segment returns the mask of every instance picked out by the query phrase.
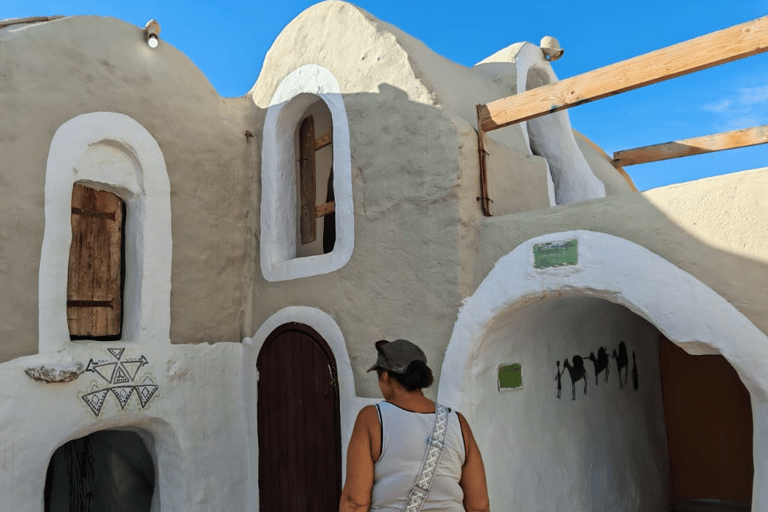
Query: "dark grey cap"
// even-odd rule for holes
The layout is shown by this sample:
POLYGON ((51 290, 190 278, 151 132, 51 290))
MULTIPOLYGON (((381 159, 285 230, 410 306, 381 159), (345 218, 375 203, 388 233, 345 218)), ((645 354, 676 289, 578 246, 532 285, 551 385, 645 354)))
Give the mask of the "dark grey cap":
POLYGON ((414 361, 421 361, 427 364, 427 359, 425 353, 417 346, 409 341, 402 339, 398 339, 391 342, 384 340, 377 341, 375 345, 378 352, 378 356, 374 365, 370 367, 367 371, 372 371, 378 369, 382 369, 401 374, 404 374, 409 364, 414 361))

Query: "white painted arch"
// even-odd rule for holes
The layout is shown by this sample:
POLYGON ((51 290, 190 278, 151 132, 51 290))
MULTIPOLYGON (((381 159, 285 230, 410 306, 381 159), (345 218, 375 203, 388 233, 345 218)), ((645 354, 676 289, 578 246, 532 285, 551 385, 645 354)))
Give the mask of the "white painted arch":
POLYGON ((350 137, 346 110, 338 81, 328 69, 315 64, 307 64, 292 71, 279 84, 267 110, 264 127, 262 149, 262 172, 260 264, 263 276, 268 281, 279 281, 324 274, 340 269, 350 260, 354 245, 354 223, 352 191, 350 137), (336 238, 333 250, 327 254, 297 257, 296 172, 294 141, 296 130, 306 109, 319 99, 323 100, 330 112, 332 123, 334 189, 336 225, 336 238))
MULTIPOLYGON (((576 142, 567 110, 563 110, 558 112, 527 121, 522 122, 523 134, 532 152, 536 149, 538 154, 546 159, 554 185, 554 196, 553 206, 597 198, 605 197, 605 186, 593 173, 576 142)), ((517 75, 517 88, 518 94, 530 89, 559 81, 549 61, 546 60, 542 51, 539 47, 530 43, 522 43, 513 60, 517 75)))
POLYGON ((170 185, 163 155, 156 141, 144 127, 127 115, 111 112, 97 112, 78 116, 61 125, 54 135, 50 147, 46 170, 45 195, 45 224, 39 272, 39 352, 55 352, 71 345, 66 314, 66 298, 69 250, 71 239, 71 201, 73 185, 78 182, 115 193, 126 203, 125 252, 125 276, 122 341, 145 343, 169 342, 170 321, 171 254, 172 250, 170 185))
POLYGON ((691 354, 720 353, 730 362, 750 392, 754 425, 754 461, 753 510, 768 510, 768 337, 738 310, 713 290, 683 270, 645 248, 625 239, 601 233, 580 230, 543 235, 524 242, 499 260, 470 298, 466 299, 459 313, 442 365, 439 387, 439 400, 447 405, 469 412, 476 399, 471 376, 472 363, 481 356, 481 343, 489 326, 502 315, 516 309, 551 298, 582 295, 601 298, 623 306, 652 323, 669 339, 691 354), (542 243, 574 240, 578 241, 578 261, 577 265, 539 270, 534 268, 533 245, 542 243))
POLYGON ((363 406, 376 402, 377 400, 357 398, 352 367, 343 333, 334 319, 324 311, 314 308, 302 306, 290 306, 277 311, 261 325, 252 338, 245 338, 243 342, 244 347, 243 368, 244 409, 246 413, 251 466, 250 474, 252 479, 248 500, 252 510, 257 510, 259 501, 258 494, 258 476, 257 387, 258 377, 256 367, 258 356, 266 340, 273 331, 284 324, 295 322, 310 326, 325 340, 335 357, 339 389, 341 442, 342 450, 342 483, 346 476, 346 458, 349 441, 357 414, 363 406))

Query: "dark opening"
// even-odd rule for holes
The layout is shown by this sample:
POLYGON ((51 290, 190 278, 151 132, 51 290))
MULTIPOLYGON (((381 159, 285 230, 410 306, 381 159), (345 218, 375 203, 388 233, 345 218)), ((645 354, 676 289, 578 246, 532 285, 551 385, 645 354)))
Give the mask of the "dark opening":
POLYGON ((100 431, 64 444, 54 452, 48 467, 44 493, 44 512, 150 512, 155 485, 155 469, 153 459, 142 439, 136 433, 128 431, 100 431))

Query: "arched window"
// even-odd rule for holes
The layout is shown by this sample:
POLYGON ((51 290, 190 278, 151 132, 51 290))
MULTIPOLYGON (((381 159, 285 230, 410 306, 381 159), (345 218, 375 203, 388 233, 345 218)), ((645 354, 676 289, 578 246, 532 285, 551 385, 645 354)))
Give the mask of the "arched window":
POLYGON ((59 127, 51 142, 46 172, 45 197, 45 226, 41 251, 39 278, 39 348, 42 353, 65 349, 71 339, 119 339, 132 342, 169 342, 170 323, 171 218, 169 181, 162 152, 153 137, 133 119, 122 114, 107 112, 96 112, 75 117, 59 127), (122 310, 120 322, 113 319, 111 323, 120 327, 109 331, 73 328, 76 308, 100 313, 108 306, 122 310), (91 264, 110 266, 109 272, 91 271, 86 267, 91 264), (109 281, 112 287, 111 296, 101 295, 100 286, 109 281), (96 283, 81 287, 88 279, 97 279, 96 283), (84 253, 90 262, 77 262, 84 253), (120 254, 120 263, 110 259, 120 254), (87 201, 78 206, 74 201, 87 201), (120 230, 121 240, 115 238, 120 230), (87 255, 97 249, 98 254, 87 255))
POLYGON ((343 267, 351 257, 354 243, 354 222, 351 177, 351 160, 348 125, 344 103, 338 83, 328 69, 315 65, 306 65, 295 70, 283 79, 272 99, 266 115, 262 151, 262 183, 260 256, 262 273, 267 281, 280 281, 328 273, 343 267), (324 145, 330 136, 331 146, 324 145))
POLYGON ((332 122, 330 112, 325 104, 319 99, 306 110, 299 125, 296 140, 298 158, 297 167, 299 178, 299 243, 297 247, 297 256, 302 257, 329 253, 334 249, 336 235, 335 220, 335 206, 333 184, 333 153, 332 122))

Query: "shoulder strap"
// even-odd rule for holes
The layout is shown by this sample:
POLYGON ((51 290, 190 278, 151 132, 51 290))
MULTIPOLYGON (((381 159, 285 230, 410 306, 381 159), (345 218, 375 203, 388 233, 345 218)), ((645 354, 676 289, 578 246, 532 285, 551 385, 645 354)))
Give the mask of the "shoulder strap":
POLYGON ((429 493, 444 446, 445 436, 447 428, 448 416, 450 409, 446 407, 436 403, 436 412, 435 425, 432 434, 429 439, 427 448, 420 472, 409 494, 404 512, 419 512, 429 493))

